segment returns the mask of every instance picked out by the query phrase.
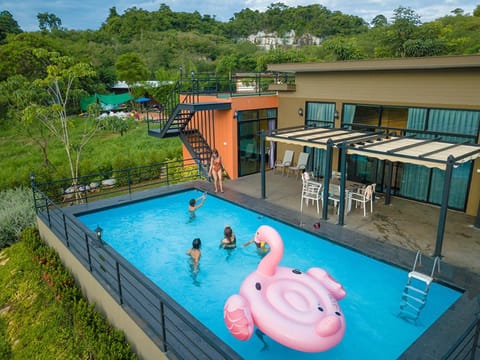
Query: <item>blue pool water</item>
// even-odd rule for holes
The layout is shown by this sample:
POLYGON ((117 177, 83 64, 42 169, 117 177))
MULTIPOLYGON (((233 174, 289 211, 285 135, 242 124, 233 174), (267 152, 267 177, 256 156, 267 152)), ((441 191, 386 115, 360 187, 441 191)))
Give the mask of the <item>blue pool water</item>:
POLYGON ((197 210, 195 220, 189 221, 188 200, 200 196, 200 192, 192 190, 88 214, 78 217, 92 231, 98 224, 104 229, 103 238, 106 242, 172 297, 207 327, 246 359, 351 359, 355 358, 376 359, 395 359, 419 337, 441 314, 461 296, 460 292, 435 283, 431 286, 426 307, 422 311, 419 321, 415 326, 397 317, 401 294, 407 278, 407 272, 332 243, 270 218, 248 210, 213 196, 208 196, 204 206, 197 210), (247 342, 236 340, 226 329, 223 319, 223 306, 229 296, 237 293, 244 278, 256 268, 260 260, 254 245, 228 250, 218 248, 223 235, 223 227, 228 224, 233 228, 239 245, 251 239, 259 226, 265 224, 274 227, 283 238, 285 249, 281 265, 306 271, 311 267, 322 267, 343 285, 347 293, 346 297, 339 302, 344 314, 347 326, 344 338, 337 346, 323 353, 303 353, 289 349, 268 338, 269 348, 261 352, 263 345, 255 335, 247 342), (194 237, 202 239, 202 255, 198 273, 193 275, 186 252, 190 247, 194 237))

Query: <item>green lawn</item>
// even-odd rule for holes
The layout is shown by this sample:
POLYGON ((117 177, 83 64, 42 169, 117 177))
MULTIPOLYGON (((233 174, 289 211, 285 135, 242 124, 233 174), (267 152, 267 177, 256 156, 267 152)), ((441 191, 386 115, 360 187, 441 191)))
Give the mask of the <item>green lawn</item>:
MULTIPOLYGON (((100 130, 88 144, 82 154, 80 170, 81 174, 99 173, 103 170, 115 170, 161 162, 167 160, 182 158, 181 141, 177 138, 160 139, 147 135, 147 123, 130 120, 128 131, 122 135, 118 132, 114 132, 110 130, 100 130)), ((47 169, 44 165, 41 148, 29 137, 14 127, 3 127, 0 133, 0 190, 20 186, 29 186, 30 172, 36 175, 37 180, 71 178, 68 167, 64 147, 55 139, 49 141, 47 149, 49 159, 53 166, 47 169)), ((86 120, 80 117, 74 120, 77 125, 86 120)), ((76 126, 75 130, 79 131, 80 126, 76 126)))

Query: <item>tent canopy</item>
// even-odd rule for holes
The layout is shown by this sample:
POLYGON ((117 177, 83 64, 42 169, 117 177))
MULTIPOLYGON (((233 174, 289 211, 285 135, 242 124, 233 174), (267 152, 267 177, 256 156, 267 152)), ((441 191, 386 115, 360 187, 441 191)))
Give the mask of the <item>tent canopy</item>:
POLYGON ((480 156, 480 145, 473 144, 445 142, 438 138, 430 139, 422 139, 406 136, 402 137, 382 132, 363 132, 337 128, 309 128, 302 127, 294 128, 273 130, 268 133, 265 140, 322 149, 326 150, 328 145, 339 147, 345 144, 348 154, 357 154, 388 161, 408 163, 445 170, 449 157, 453 157, 454 164, 459 164, 473 160, 480 156))
POLYGON ((118 106, 127 102, 134 98, 128 93, 122 94, 109 94, 105 95, 97 94, 90 96, 86 98, 80 98, 80 106, 82 111, 87 111, 89 105, 93 103, 99 102, 103 110, 110 110, 118 108, 118 106))

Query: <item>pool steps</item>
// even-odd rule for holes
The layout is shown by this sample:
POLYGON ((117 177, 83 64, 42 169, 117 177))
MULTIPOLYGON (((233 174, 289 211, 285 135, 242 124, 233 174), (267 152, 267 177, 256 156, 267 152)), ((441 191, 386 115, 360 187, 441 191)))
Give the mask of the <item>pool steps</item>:
POLYGON ((400 303, 400 311, 398 316, 406 320, 415 322, 416 323, 420 315, 420 313, 426 304, 430 286, 433 280, 433 276, 436 268, 440 271, 440 257, 435 257, 432 268, 431 273, 427 274, 417 271, 417 265, 422 266, 422 253, 418 250, 417 252, 412 270, 408 274, 408 279, 403 291, 400 303))

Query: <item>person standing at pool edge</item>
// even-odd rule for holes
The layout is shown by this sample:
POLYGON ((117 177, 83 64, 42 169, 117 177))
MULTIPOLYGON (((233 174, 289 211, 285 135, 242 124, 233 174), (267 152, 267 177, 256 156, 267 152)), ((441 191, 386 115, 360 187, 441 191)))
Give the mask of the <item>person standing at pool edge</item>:
POLYGON ((209 176, 210 174, 213 178, 214 182, 214 187, 215 193, 217 193, 219 189, 222 194, 223 192, 223 166, 222 159, 218 152, 218 151, 215 147, 212 152, 212 155, 210 163, 209 176))
POLYGON ((193 267, 193 271, 196 272, 198 271, 199 263, 201 255, 201 249, 200 251, 201 245, 201 241, 199 238, 195 238, 192 242, 192 247, 185 253, 190 256, 190 259, 193 267))

